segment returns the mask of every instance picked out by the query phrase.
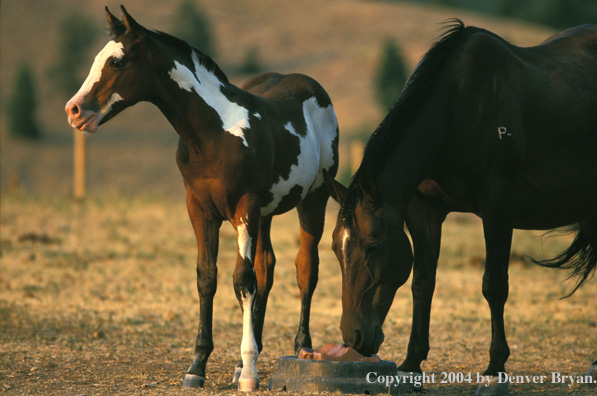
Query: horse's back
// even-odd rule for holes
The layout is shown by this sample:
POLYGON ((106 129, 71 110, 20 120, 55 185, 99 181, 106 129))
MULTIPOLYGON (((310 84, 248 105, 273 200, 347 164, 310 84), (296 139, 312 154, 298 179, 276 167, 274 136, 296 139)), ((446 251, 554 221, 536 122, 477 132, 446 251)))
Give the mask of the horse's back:
POLYGON ((446 158, 461 158, 474 175, 462 176, 478 186, 492 179, 488 175, 512 175, 517 181, 513 200, 519 228, 545 228, 579 220, 584 215, 597 212, 597 158, 594 154, 597 146, 597 26, 581 26, 553 36, 538 46, 523 48, 512 45, 494 34, 478 29, 464 41, 448 72, 453 76, 457 93, 453 100, 452 131, 459 131, 453 135, 446 158), (458 156, 453 153, 472 147, 478 155, 458 156))

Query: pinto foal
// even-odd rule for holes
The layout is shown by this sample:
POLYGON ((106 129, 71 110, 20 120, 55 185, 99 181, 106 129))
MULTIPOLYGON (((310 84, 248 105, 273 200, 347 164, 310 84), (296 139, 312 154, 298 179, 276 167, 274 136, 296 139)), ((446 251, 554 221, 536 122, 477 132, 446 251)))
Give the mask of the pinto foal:
POLYGON ((235 371, 234 381, 238 380, 240 391, 256 390, 259 382, 255 361, 262 348, 262 333, 267 300, 273 281, 275 258, 270 239, 272 216, 297 208, 300 224, 300 247, 295 261, 301 300, 300 320, 294 348, 310 347, 309 321, 311 300, 318 278, 318 245, 322 235, 328 194, 323 182, 323 171, 335 175, 338 165, 338 124, 329 96, 317 82, 305 75, 268 73, 253 77, 240 89, 231 84, 213 60, 177 38, 141 27, 122 7, 123 21, 105 9, 114 37, 96 57, 89 75, 78 92, 67 104, 65 109, 71 126, 92 133, 102 124, 124 109, 141 101, 149 101, 159 108, 180 136, 176 159, 185 184, 188 212, 198 243, 197 283, 200 300, 199 324, 194 359, 184 379, 184 387, 203 387, 207 360, 213 349, 212 325, 213 317, 213 298, 216 291, 219 229, 224 221, 229 221, 237 232, 238 252, 233 277, 234 289, 243 314, 242 359, 235 371))

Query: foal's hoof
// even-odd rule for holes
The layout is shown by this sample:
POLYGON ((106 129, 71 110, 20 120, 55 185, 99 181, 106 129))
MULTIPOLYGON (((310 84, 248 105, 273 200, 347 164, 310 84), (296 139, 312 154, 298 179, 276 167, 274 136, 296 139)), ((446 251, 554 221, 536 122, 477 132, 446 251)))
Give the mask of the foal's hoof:
POLYGON ((259 387, 259 379, 257 378, 241 378, 239 381, 239 385, 238 390, 242 392, 249 392, 256 391, 259 387))
POLYGON ((504 396, 509 395, 509 381, 499 381, 499 377, 495 376, 491 376, 489 381, 489 385, 481 384, 478 386, 476 393, 477 396, 504 396))
POLYGON ((205 378, 197 375, 191 374, 186 374, 183 383, 183 388, 201 388, 204 386, 205 378))

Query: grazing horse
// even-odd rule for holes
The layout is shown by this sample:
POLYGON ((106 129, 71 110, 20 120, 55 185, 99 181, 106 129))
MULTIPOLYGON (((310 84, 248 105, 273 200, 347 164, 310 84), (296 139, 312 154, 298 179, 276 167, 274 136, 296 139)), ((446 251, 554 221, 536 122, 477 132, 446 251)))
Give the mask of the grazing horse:
POLYGON ((452 25, 419 63, 399 99, 367 143, 361 164, 347 189, 326 176, 332 196, 342 204, 333 235, 333 248, 341 266, 343 277, 341 330, 345 343, 363 354, 376 353, 384 339, 382 325, 398 288, 405 283, 413 269, 412 291, 414 308, 408 354, 399 369, 406 372, 421 372, 421 363, 428 355, 430 313, 440 247, 442 223, 449 212, 472 212, 482 219, 486 248, 486 258, 482 292, 490 307, 492 332, 489 364, 484 374, 493 376, 505 371, 505 363, 510 353, 504 329, 504 307, 508 294, 508 269, 513 229, 548 229, 578 223, 579 231, 572 245, 557 258, 539 263, 546 266, 572 269, 578 280, 573 292, 594 273, 597 263, 597 77, 597 26, 582 26, 567 30, 534 47, 520 48, 483 29, 467 26, 455 19, 452 25), (414 248, 414 268, 411 246, 403 225, 409 230, 414 248))
POLYGON ((259 382, 255 361, 262 348, 262 333, 267 300, 273 281, 275 258, 270 239, 272 216, 297 208, 300 224, 300 247, 295 261, 301 301, 300 321, 294 348, 311 347, 309 324, 311 299, 318 279, 318 246, 323 230, 325 209, 329 195, 324 183, 323 171, 336 174, 338 159, 338 124, 329 96, 317 82, 305 75, 268 73, 252 78, 240 89, 231 84, 213 60, 177 38, 141 27, 122 7, 123 21, 116 18, 105 8, 114 37, 96 57, 89 75, 78 92, 65 106, 70 126, 92 133, 102 124, 124 109, 141 101, 149 101, 159 108, 180 136, 175 160, 184 179, 188 212, 198 243, 197 284, 200 301, 199 323, 194 359, 184 379, 184 387, 203 387, 205 379, 206 363, 213 348, 212 326, 213 300, 216 290, 219 229, 224 221, 229 221, 236 230, 238 251, 233 277, 234 290, 242 311, 243 327, 240 362, 235 371, 234 381, 238 380, 240 390, 255 390, 259 382))

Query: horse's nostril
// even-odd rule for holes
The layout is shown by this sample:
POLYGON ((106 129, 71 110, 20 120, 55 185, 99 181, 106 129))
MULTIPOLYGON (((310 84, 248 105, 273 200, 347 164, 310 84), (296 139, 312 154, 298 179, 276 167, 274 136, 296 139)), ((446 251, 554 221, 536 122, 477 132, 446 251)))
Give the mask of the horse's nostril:
POLYGON ((363 339, 361 331, 357 330, 355 330, 354 347, 357 351, 359 350, 362 345, 363 339))
POLYGON ((66 109, 66 111, 67 115, 72 116, 77 116, 80 112, 80 107, 75 103, 70 103, 72 104, 67 104, 66 109))

